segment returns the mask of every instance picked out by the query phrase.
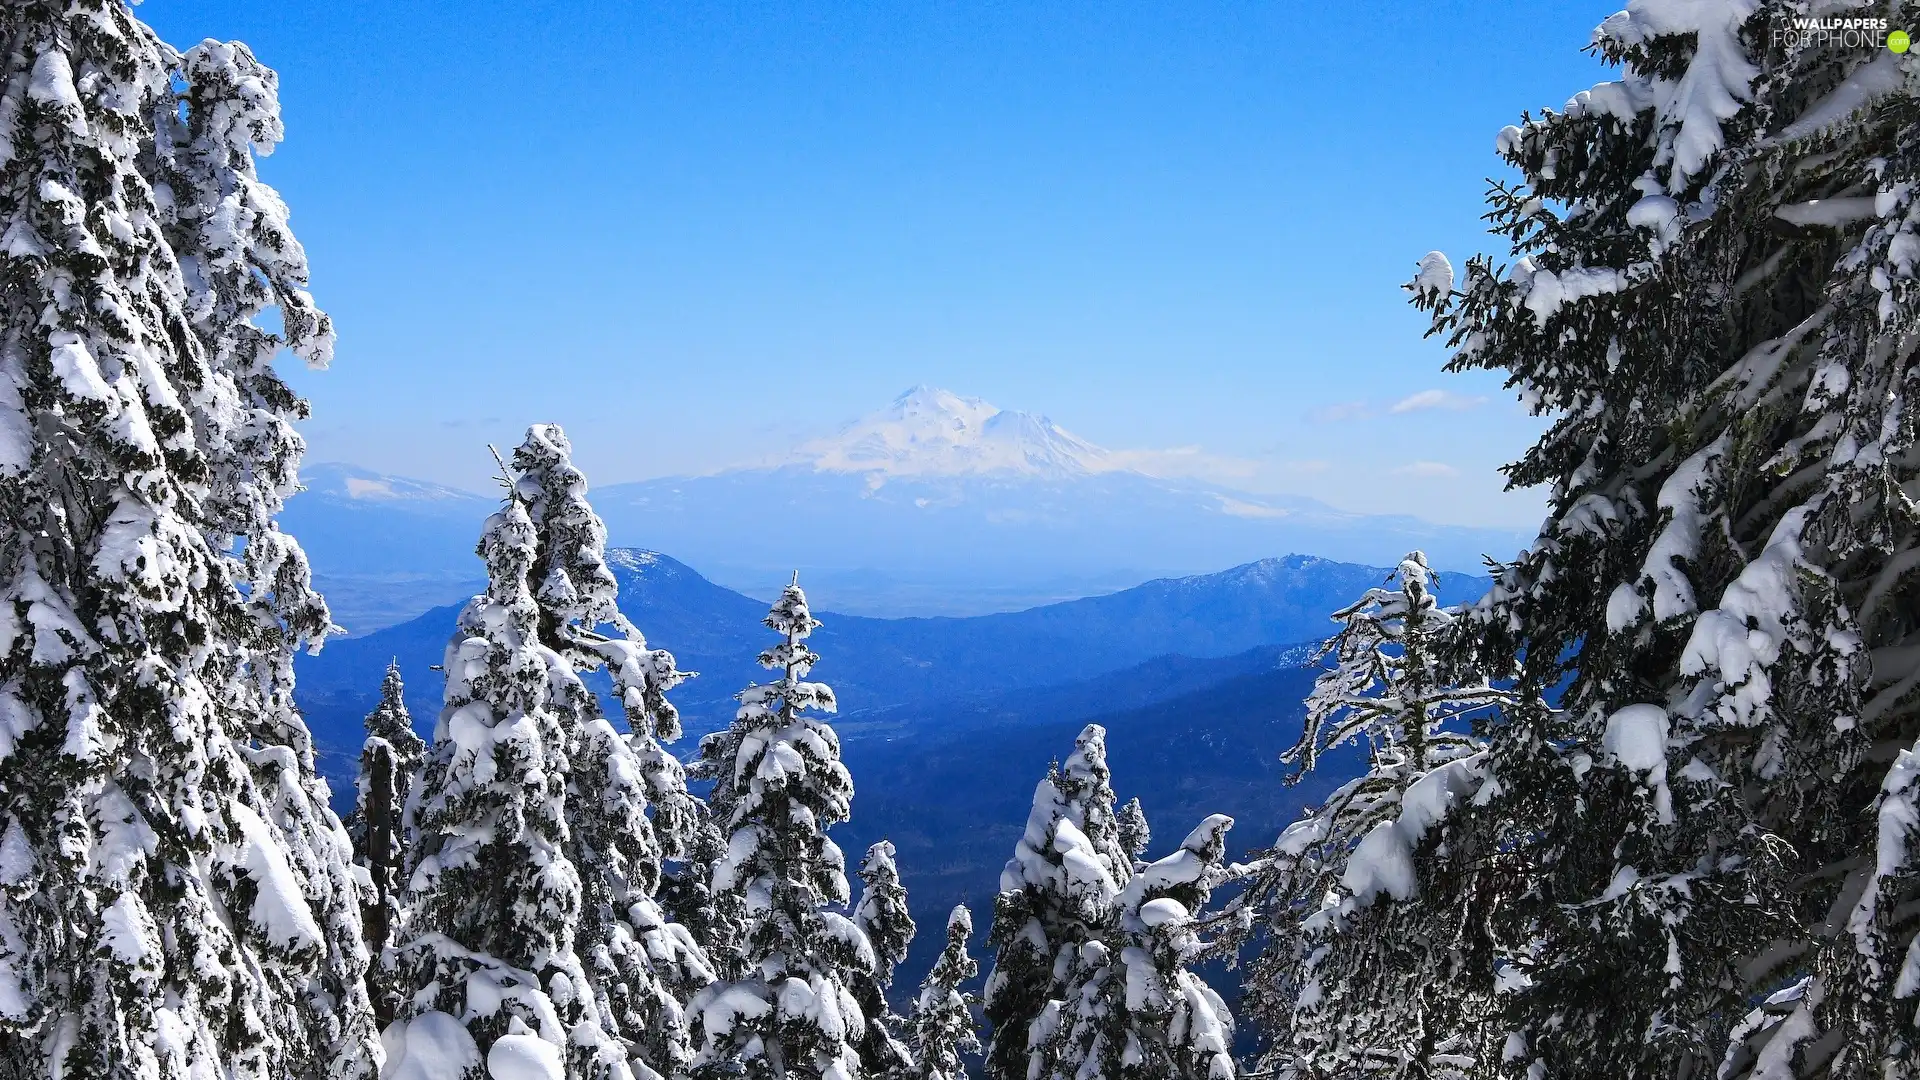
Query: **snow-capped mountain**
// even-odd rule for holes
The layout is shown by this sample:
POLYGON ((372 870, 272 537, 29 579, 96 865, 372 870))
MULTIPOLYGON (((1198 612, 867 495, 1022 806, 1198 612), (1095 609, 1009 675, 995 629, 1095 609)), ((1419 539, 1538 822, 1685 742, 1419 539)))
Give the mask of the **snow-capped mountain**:
MULTIPOLYGON (((1483 555, 1510 556, 1526 539, 1514 531, 1443 526, 1408 517, 1355 514, 1300 496, 1257 495, 1193 480, 1156 477, 1130 467, 1130 456, 1104 449, 1041 417, 922 385, 833 434, 807 441, 771 460, 705 475, 596 486, 590 494, 615 543, 678 552, 720 583, 756 595, 771 595, 798 568, 824 601, 845 612, 878 616, 983 614, 1108 592, 1154 578, 1201 574, 1290 552, 1388 566, 1416 547, 1445 569, 1478 570, 1483 555)), ((320 464, 305 471, 309 490, 289 503, 285 526, 305 543, 342 624, 359 633, 461 596, 480 571, 472 546, 498 499, 346 466, 320 464)))
POLYGON ((327 500, 350 505, 381 504, 405 506, 422 513, 462 512, 486 501, 473 493, 425 481, 385 475, 356 466, 342 463, 319 463, 303 467, 300 478, 309 501, 327 500))
POLYGON ((1042 415, 1001 409, 985 401, 922 385, 905 392, 886 408, 855 421, 833 436, 804 443, 784 463, 809 465, 819 471, 868 474, 876 477, 1005 475, 1068 480, 1118 469, 1111 453, 1067 432, 1042 415))
POLYGON ((1134 456, 1101 448, 1037 414, 1015 411, 941 389, 920 386, 830 436, 814 439, 766 462, 705 475, 607 486, 593 495, 615 541, 684 552, 725 584, 757 593, 774 589, 795 566, 846 590, 836 600, 843 608, 873 614, 969 614, 992 608, 929 602, 943 586, 958 595, 1022 584, 1041 589, 1070 579, 1200 574, 1278 554, 1301 553, 1391 565, 1413 548, 1423 548, 1441 567, 1478 569, 1483 555, 1510 556, 1526 539, 1514 531, 1443 526, 1406 517, 1354 514, 1299 496, 1252 494, 1194 480, 1157 477, 1130 466, 1134 456))
POLYGON ((326 595, 336 621, 356 635, 401 621, 426 609, 471 594, 484 579, 484 568, 473 553, 482 521, 499 505, 496 500, 430 482, 385 475, 343 463, 319 463, 302 468, 301 478, 306 490, 291 499, 281 517, 282 528, 300 540, 313 565, 316 581, 326 595))

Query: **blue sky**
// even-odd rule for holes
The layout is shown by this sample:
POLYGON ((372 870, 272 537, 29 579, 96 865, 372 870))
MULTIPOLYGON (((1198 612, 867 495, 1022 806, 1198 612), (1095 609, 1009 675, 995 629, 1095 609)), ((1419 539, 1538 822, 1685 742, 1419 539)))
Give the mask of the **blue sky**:
POLYGON ((1354 510, 1412 512, 1440 521, 1532 525, 1539 494, 1503 494, 1498 473, 1540 430, 1490 378, 1440 374, 1443 356, 1398 288, 1429 248, 1463 257, 1486 246, 1478 219, 1497 129, 1608 76, 1582 49, 1607 3, 994 3, 692 4, 146 0, 140 14, 178 46, 210 36, 245 40, 280 73, 289 140, 261 169, 287 198, 341 340, 334 369, 295 377, 314 405, 310 456, 478 488, 492 469, 484 448, 541 419, 565 423, 595 483, 701 471, 760 456, 879 407, 922 382, 1047 415, 1079 435, 1116 449, 1182 449, 1191 469, 1253 490, 1302 492, 1354 510))

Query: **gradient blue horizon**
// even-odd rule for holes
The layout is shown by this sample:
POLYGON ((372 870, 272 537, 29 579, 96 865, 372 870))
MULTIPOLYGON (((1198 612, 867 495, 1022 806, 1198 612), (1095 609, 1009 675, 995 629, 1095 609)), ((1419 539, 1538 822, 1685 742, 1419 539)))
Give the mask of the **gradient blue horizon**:
POLYGON ((710 470, 822 434, 921 382, 1046 415, 1089 440, 1118 449, 1194 448, 1239 487, 1310 495, 1353 510, 1405 512, 1452 523, 1535 525, 1542 496, 1503 492, 1497 466, 1519 455, 1541 429, 1487 376, 1443 376, 1444 355, 1399 291, 1421 254, 1438 247, 1456 260, 1494 247, 1478 219, 1497 129, 1609 76, 1582 48, 1610 6, 1525 3, 1180 4, 493 4, 148 0, 138 12, 176 46, 210 37, 245 40, 279 74, 289 138, 261 171, 285 195, 341 340, 333 370, 293 375, 313 403, 310 461, 335 460, 477 489, 492 470, 484 443, 510 441, 531 421, 563 422, 595 484, 710 470), (1438 388, 1459 408, 1389 409, 1396 401, 1438 388))

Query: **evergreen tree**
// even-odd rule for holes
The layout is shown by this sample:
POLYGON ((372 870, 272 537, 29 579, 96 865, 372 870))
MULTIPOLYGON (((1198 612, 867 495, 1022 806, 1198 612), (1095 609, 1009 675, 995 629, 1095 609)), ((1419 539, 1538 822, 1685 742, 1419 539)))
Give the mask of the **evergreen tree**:
POLYGON ((738 898, 743 922, 737 945, 736 977, 703 990, 690 1005, 700 1044, 691 1073, 697 1078, 745 1075, 760 1080, 782 1077, 851 1080, 864 1074, 858 1050, 867 1034, 867 1022, 851 988, 859 976, 879 966, 872 946, 856 922, 833 910, 850 900, 842 854, 824 830, 847 819, 853 790, 832 728, 809 713, 837 708, 831 688, 804 680, 818 658, 804 642, 817 626, 795 576, 764 622, 784 640, 759 655, 759 662, 781 677, 742 691, 736 718, 727 730, 702 739, 701 774, 714 781, 709 806, 727 837, 726 850, 712 867, 712 892, 738 898))
MULTIPOLYGON (((408 812, 410 851, 407 915, 392 954, 400 985, 409 989, 402 1020, 387 1035, 390 1062, 436 1052, 436 1041, 440 1053, 479 1062, 519 1024, 554 1048, 567 1048, 571 1075, 595 1076, 581 1055, 602 1066, 607 1043, 574 941, 582 897, 578 871, 568 857, 566 727, 554 700, 554 674, 572 670, 539 643, 540 610, 527 581, 535 553, 535 531, 520 498, 513 497, 487 523, 479 551, 489 571, 488 590, 463 608, 445 658, 446 702, 408 812)), ((624 1076, 624 1060, 605 1075, 624 1076)))
POLYGON ((1027 1080, 1030 1055, 1029 1034, 1048 1003, 1066 996, 1065 965, 1079 946, 1112 933, 1117 915, 1114 904, 1132 873, 1132 856, 1123 845, 1106 758, 1104 727, 1089 724, 1078 736, 1074 753, 1037 786, 1029 819, 1013 857, 1003 869, 989 942, 997 954, 985 989, 985 1012, 992 1029, 987 1055, 988 1074, 996 1080, 1027 1080))
MULTIPOLYGON (((406 847, 402 822, 408 795, 427 746, 414 731, 404 700, 401 674, 397 661, 390 663, 382 683, 380 704, 365 719, 366 738, 360 760, 356 805, 345 823, 353 843, 356 864, 366 869, 373 893, 363 908, 363 932, 369 954, 379 958, 399 917, 400 876, 406 847)), ((396 1015, 397 1003, 381 985, 376 971, 369 971, 369 981, 376 1017, 383 1026, 396 1015)))
MULTIPOLYGON (((1403 986, 1432 1015, 1465 993, 1497 1008, 1471 1031, 1473 1067, 1516 1075, 1913 1077, 1915 981, 1906 966, 1919 917, 1910 849, 1911 759, 1898 756, 1920 736, 1920 688, 1913 428, 1903 404, 1913 393, 1920 141, 1908 57, 1883 49, 1824 46, 1781 32, 1809 10, 1797 2, 1637 2, 1601 25, 1593 44, 1623 75, 1500 134, 1499 151, 1521 180, 1493 188, 1490 219, 1514 249, 1510 268, 1476 257, 1457 283, 1444 257, 1428 256, 1411 288, 1462 368, 1496 369, 1552 422, 1540 442, 1506 471, 1516 485, 1549 485, 1550 515, 1532 546, 1497 571, 1494 589, 1462 622, 1457 661, 1513 683, 1519 705, 1484 725, 1486 778, 1446 820, 1449 880, 1408 903, 1401 947, 1469 942, 1459 981, 1403 986), (1536 705, 1549 687, 1561 693, 1555 711, 1536 705)), ((1920 12, 1899 3, 1877 10, 1899 28, 1920 12)))
POLYGON ((683 999, 713 978, 701 950, 686 930, 667 919, 652 896, 660 880, 660 854, 648 812, 648 768, 634 751, 674 718, 663 694, 682 678, 670 655, 650 649, 617 610, 614 578, 605 563, 605 530, 585 500, 585 486, 559 428, 537 424, 513 455, 507 507, 491 519, 480 549, 490 572, 489 592, 469 602, 447 655, 448 698, 412 811, 411 912, 394 964, 411 988, 410 1021, 389 1040, 404 1060, 426 1052, 415 1039, 439 1039, 444 1014, 461 1017, 468 1031, 457 1040, 497 1073, 494 1056, 553 1055, 571 1077, 650 1077, 678 1071, 691 1056, 683 999), (618 732, 579 675, 602 664, 611 669, 614 693, 635 735, 618 732))
POLYGON ((1229 875, 1223 864, 1228 817, 1209 817, 1172 856, 1154 863, 1135 862, 1129 843, 1144 848, 1148 825, 1136 799, 1117 812, 1106 759, 1104 728, 1090 724, 1077 739, 1075 752, 1039 784, 1024 834, 1003 873, 990 942, 998 952, 984 1002, 993 1033, 987 1056, 988 1076, 1013 1080, 1196 1078, 1225 1080, 1235 1075, 1231 1054, 1233 1019, 1220 998, 1187 968, 1212 950, 1199 934, 1209 893, 1229 875))
POLYGON ((946 945, 922 983, 909 1020, 914 1067, 909 1074, 917 1080, 966 1080, 965 1058, 981 1052, 973 1018, 974 998, 960 989, 978 974, 978 965, 967 952, 967 943, 972 933, 971 912, 962 904, 952 910, 947 925, 946 945))
POLYGON ((296 485, 302 443, 291 426, 306 410, 271 367, 282 347, 318 366, 329 360, 333 331, 306 291, 306 262, 278 196, 258 180, 252 163, 281 137, 275 77, 242 46, 212 42, 176 54, 116 0, 39 0, 0 8, 0 34, 8 43, 0 86, 0 214, 8 240, 0 262, 0 804, 0 1077, 370 1077, 377 1059, 363 977, 366 962, 350 845, 314 769, 310 738, 291 701, 293 649, 320 643, 331 626, 299 547, 272 520, 296 485), (280 310, 278 334, 255 322, 268 305, 280 310))
POLYGON ((899 878, 893 845, 884 839, 870 846, 859 867, 863 893, 854 912, 854 923, 865 936, 874 954, 874 967, 868 972, 854 972, 852 990, 866 1021, 866 1036, 859 1046, 859 1056, 868 1077, 907 1077, 913 1062, 910 1050, 895 1034, 905 1022, 891 1011, 886 996, 897 967, 904 959, 917 929, 908 911, 906 891, 899 878))
POLYGON ((1226 879, 1225 836, 1233 821, 1215 814, 1193 831, 1173 855, 1141 867, 1115 901, 1117 917, 1110 935, 1061 949, 1067 977, 1064 996, 1049 1002, 1032 1026, 1030 1077, 1058 1080, 1097 1076, 1120 1080, 1230 1080, 1237 1074, 1230 1054, 1235 1023, 1223 999, 1188 967, 1211 951, 1197 931, 1212 889, 1226 879))
POLYGON ((1432 574, 1420 551, 1404 559, 1386 584, 1332 615, 1342 630, 1323 645, 1316 659, 1328 662, 1307 699, 1304 735, 1287 757, 1301 770, 1312 769, 1322 756, 1353 741, 1367 744, 1369 769, 1291 825, 1258 866, 1237 907, 1265 911, 1264 947, 1248 982, 1248 1009, 1273 1036, 1272 1057, 1299 1075, 1338 1076, 1359 1070, 1413 1076, 1442 1074, 1464 1056, 1458 1034, 1470 1024, 1462 1017, 1486 1006, 1466 973, 1461 940, 1428 941, 1422 922, 1426 913, 1397 905, 1449 881, 1447 856, 1463 851, 1449 839, 1448 816, 1486 781, 1485 743, 1464 729, 1471 714, 1512 702, 1511 696, 1479 679, 1454 682, 1440 658, 1459 622, 1455 613, 1438 606, 1432 574), (1450 996, 1437 1001, 1417 991, 1438 981, 1450 988, 1450 996))
POLYGON ((1190 968, 1197 962, 1222 956, 1220 943, 1205 941, 1200 934, 1216 916, 1206 910, 1214 887, 1238 878, 1243 868, 1226 866, 1226 835, 1234 821, 1223 815, 1212 815, 1188 834, 1177 851, 1138 870, 1120 899, 1126 946, 1119 954, 1127 976, 1128 1065, 1142 1076, 1228 1080, 1237 1074, 1231 1054, 1236 1022, 1219 994, 1190 968))
POLYGON ((1151 831, 1144 810, 1136 796, 1123 803, 1116 812, 1116 821, 1120 846, 1134 861, 1137 866, 1139 860, 1149 848, 1151 841, 1151 831))
POLYGON ((664 855, 684 857, 694 812, 682 769, 659 743, 679 737, 678 713, 665 694, 688 676, 679 671, 671 653, 648 648, 645 638, 617 608, 617 582, 606 560, 606 529, 587 501, 585 476, 571 463, 571 445, 558 425, 534 425, 512 456, 515 495, 527 505, 537 541, 529 580, 537 581, 542 642, 579 673, 606 667, 629 730, 621 734, 601 713, 599 701, 576 676, 555 679, 567 699, 560 716, 568 724, 567 855, 581 877, 582 903, 576 943, 604 1019, 646 1067, 667 1074, 681 1069, 692 1056, 683 1001, 715 979, 704 954, 687 929, 670 921, 656 901, 664 855))

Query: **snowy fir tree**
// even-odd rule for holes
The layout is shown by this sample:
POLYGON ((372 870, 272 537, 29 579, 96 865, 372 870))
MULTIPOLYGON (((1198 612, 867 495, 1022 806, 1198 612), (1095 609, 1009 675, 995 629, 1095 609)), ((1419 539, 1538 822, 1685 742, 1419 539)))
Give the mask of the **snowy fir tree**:
POLYGON ((583 1078, 649 1077, 676 1073, 691 1056, 683 999, 713 978, 689 932, 665 918, 652 894, 660 879, 659 852, 648 811, 648 767, 634 750, 673 719, 663 693, 681 678, 669 655, 651 650, 615 608, 614 580, 605 563, 605 530, 585 501, 585 486, 560 429, 539 424, 513 455, 507 506, 490 520, 480 550, 489 568, 489 591, 468 603, 447 654, 447 703, 409 816, 414 841, 406 932, 391 956, 402 983, 413 989, 405 1019, 388 1034, 389 1072, 426 1076, 429 1059, 451 1055, 504 1080, 532 1067, 583 1078), (616 731, 580 678, 582 669, 610 667, 614 691, 636 735, 616 731))
POLYGON ((945 946, 921 984, 908 1019, 908 1033, 914 1065, 908 1075, 917 1080, 963 1080, 967 1077, 966 1058, 981 1052, 973 1014, 975 999, 961 989, 978 974, 978 966, 966 949, 973 932, 970 909, 959 904, 948 916, 945 946))
POLYGON ((731 980, 741 976, 745 967, 740 945, 746 924, 745 898, 737 891, 714 889, 710 871, 728 851, 728 838, 705 803, 695 798, 694 807, 698 814, 685 862, 665 872, 656 899, 665 915, 672 921, 685 927, 704 950, 711 972, 719 979, 731 980))
POLYGON ((869 1077, 903 1077, 909 1075, 913 1055, 898 1034, 905 1022, 889 1009, 885 991, 891 986, 895 970, 904 959, 917 930, 908 910, 906 890, 901 882, 895 860, 896 850, 890 842, 882 840, 869 847, 857 871, 862 882, 861 898, 854 912, 854 923, 865 936, 875 957, 872 970, 853 973, 851 989, 866 1021, 866 1034, 857 1052, 869 1077))
POLYGON ((1080 946, 1110 933, 1116 919, 1115 902, 1132 873, 1132 856, 1123 843, 1106 756, 1104 727, 1089 724, 1077 738, 1074 752, 1037 786, 1029 818, 1014 855, 1002 871, 989 944, 997 952, 984 994, 985 1014, 992 1029, 987 1055, 987 1074, 995 1080, 1027 1080, 1032 1054, 1028 1036, 1049 1004, 1066 996, 1067 970, 1080 946))
POLYGON ((273 521, 296 482, 302 443, 291 427, 306 409, 271 367, 283 347, 316 366, 330 360, 332 328, 306 292, 307 265, 279 197, 257 179, 253 161, 281 138, 275 77, 242 46, 208 42, 182 55, 167 47, 118 0, 8 3, 0 13, 7 49, 0 89, 0 211, 8 241, 0 255, 0 630, 0 1077, 370 1077, 377 1061, 350 844, 315 773, 310 737, 291 703, 293 650, 320 642, 331 627, 299 547, 273 521), (266 307, 278 308, 278 333, 256 322, 266 307))
POLYGON ((900 879, 896 862, 896 849, 890 841, 882 840, 871 846, 863 858, 858 873, 862 883, 862 894, 854 914, 854 921, 871 943, 876 955, 875 977, 882 986, 891 985, 893 972, 905 958, 917 929, 909 914, 906 891, 900 879))
POLYGON ((1370 1071, 1433 1076, 1461 1063, 1459 1016, 1479 1003, 1460 976, 1465 957, 1430 944, 1420 924, 1424 911, 1395 904, 1447 884, 1448 814, 1485 779, 1484 742, 1465 729, 1473 714, 1513 700, 1480 678, 1455 682, 1440 658, 1460 620, 1437 602, 1435 577, 1421 552, 1405 557, 1388 582, 1332 615, 1342 629, 1322 646, 1316 661, 1326 664, 1307 700, 1303 736, 1287 757, 1304 771, 1347 744, 1365 743, 1368 769, 1296 821, 1255 867, 1237 909, 1262 912, 1265 947, 1248 978, 1248 1010, 1273 1037, 1272 1058, 1298 1074, 1331 1076, 1370 1071), (1437 982, 1453 988, 1441 1016, 1417 989, 1437 982))
POLYGON ((578 872, 567 856, 567 726, 555 708, 554 673, 572 671, 539 642, 540 608, 527 581, 535 555, 535 531, 520 499, 513 497, 488 522, 479 550, 489 572, 488 590, 465 605, 445 656, 446 702, 435 728, 433 745, 408 808, 409 869, 406 915, 389 960, 406 995, 401 1018, 385 1032, 388 1077, 433 1077, 431 1058, 460 1064, 454 1076, 479 1075, 483 1060, 543 1059, 557 1076, 564 1054, 574 1076, 627 1073, 624 1056, 613 1051, 574 945, 582 895, 578 872))
POLYGON ((1199 931, 1216 916, 1204 910, 1212 889, 1229 878, 1224 837, 1233 822, 1222 815, 1209 818, 1168 858, 1152 863, 1134 861, 1149 832, 1137 799, 1117 810, 1105 753, 1105 729, 1091 724, 1077 738, 1075 752, 1038 785, 1026 829, 1004 871, 990 943, 998 950, 984 1005, 993 1030, 987 1057, 988 1076, 1034 1080, 1145 1080, 1150 1077, 1221 1080, 1237 1075, 1231 1055, 1234 1021, 1220 996, 1188 969, 1190 964, 1216 952, 1199 931))
MULTIPOLYGON (((425 744, 414 731, 404 700, 404 687, 397 661, 390 663, 382 683, 380 704, 365 718, 366 737, 360 758, 356 804, 345 823, 352 841, 356 865, 365 868, 373 891, 363 907, 363 933, 370 956, 380 957, 398 917, 405 844, 402 821, 413 778, 424 756, 425 744)), ((396 1004, 381 987, 377 971, 370 971, 370 989, 377 1019, 383 1024, 392 1021, 396 1004)))
POLYGON ((1115 810, 1102 727, 1089 724, 1076 741, 1075 752, 1039 784, 1025 831, 1003 873, 990 942, 996 949, 995 968, 987 983, 986 1012, 993 1029, 987 1057, 989 1076, 1046 1080, 1092 1077, 1224 1078, 1236 1075, 1231 1055, 1234 1022, 1221 998, 1186 967, 1214 950, 1198 929, 1216 916, 1202 911, 1213 888, 1228 878, 1224 838, 1232 820, 1216 815, 1193 832, 1174 855, 1154 863, 1136 861, 1150 833, 1137 799, 1115 810))
POLYGON ((1172 856, 1141 866, 1114 901, 1114 918, 1105 934, 1060 949, 1057 968, 1065 977, 1064 994, 1046 1004, 1029 1029, 1029 1080, 1076 1080, 1099 1077, 1111 1080, 1230 1080, 1237 1075, 1231 1054, 1235 1023, 1223 999, 1188 967, 1212 951, 1197 930, 1211 890, 1230 876, 1224 863, 1225 837, 1232 820, 1218 814, 1201 823, 1172 856))
MULTIPOLYGON (((613 698, 624 714, 633 767, 643 779, 652 833, 659 852, 646 876, 658 877, 658 857, 686 861, 703 813, 686 789, 684 768, 662 747, 681 736, 679 713, 666 694, 693 674, 680 671, 671 652, 649 648, 643 634, 617 608, 617 584, 608 562, 605 527, 586 499, 586 478, 571 462, 571 445, 558 425, 534 425, 513 457, 515 491, 526 503, 537 533, 537 555, 530 574, 540 593, 544 641, 570 659, 581 673, 605 667, 613 683, 613 698)), ((581 706, 597 716, 597 702, 581 706)))
POLYGON ((831 688, 805 679, 818 657, 804 641, 818 627, 796 578, 773 606, 764 623, 784 639, 757 658, 781 677, 743 690, 736 718, 728 729, 701 740, 701 775, 712 780, 711 811, 727 838, 725 851, 712 868, 712 892, 737 897, 744 919, 731 966, 738 974, 699 993, 689 1006, 700 1043, 691 1073, 696 1078, 732 1076, 852 1080, 867 1073, 858 1054, 868 1029, 852 986, 879 966, 872 945, 854 920, 832 909, 849 903, 843 853, 825 834, 829 826, 847 820, 853 789, 834 730, 810 713, 837 708, 831 688))
MULTIPOLYGON (((1806 5, 1752 0, 1637 0, 1596 31, 1595 50, 1622 75, 1500 134, 1499 152, 1520 178, 1494 186, 1490 219, 1513 248, 1511 266, 1475 257, 1459 277, 1438 253, 1423 260, 1411 290, 1455 351, 1452 367, 1498 369, 1551 426, 1507 474, 1515 484, 1547 486, 1551 511, 1537 541, 1497 573, 1493 590, 1460 621, 1457 659, 1512 686, 1518 703, 1475 727, 1486 743, 1479 778, 1457 792, 1445 821, 1445 873, 1404 902, 1383 963, 1404 968, 1418 951, 1446 949, 1455 980, 1379 982, 1416 1001, 1350 996, 1340 1007, 1453 1017, 1461 1070, 1531 1076, 1912 1077, 1918 1071, 1913 747, 1920 736, 1920 559, 1911 490, 1920 456, 1904 404, 1912 389, 1920 231, 1920 140, 1909 54, 1817 45, 1781 33, 1806 5), (1462 998, 1487 1004, 1480 1018, 1447 1013, 1462 998)), ((1872 10, 1899 28, 1920 12, 1895 4, 1872 10)), ((1365 1054, 1358 1040, 1333 1060, 1365 1054)))
POLYGON ((1151 841, 1151 831, 1142 806, 1137 798, 1130 798, 1116 810, 1116 822, 1120 845, 1136 862, 1149 848, 1151 841))
POLYGON ((585 476, 571 462, 571 445, 558 425, 534 425, 511 457, 514 495, 526 505, 535 532, 535 555, 528 578, 537 584, 541 642, 580 673, 605 667, 628 730, 620 733, 601 713, 599 700, 578 678, 562 677, 553 682, 567 700, 559 715, 570 725, 566 854, 581 876, 582 900, 576 943, 602 1014, 646 1066, 664 1074, 680 1069, 692 1055, 683 1001, 715 979, 702 951, 685 928, 669 920, 654 897, 662 878, 662 855, 684 858, 699 817, 680 765, 659 743, 679 737, 678 713, 665 694, 686 678, 669 652, 649 648, 642 633, 617 609, 617 582, 607 562, 605 526, 587 501, 585 476))

